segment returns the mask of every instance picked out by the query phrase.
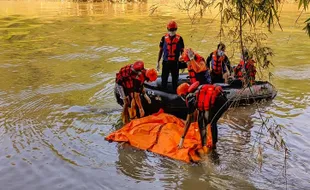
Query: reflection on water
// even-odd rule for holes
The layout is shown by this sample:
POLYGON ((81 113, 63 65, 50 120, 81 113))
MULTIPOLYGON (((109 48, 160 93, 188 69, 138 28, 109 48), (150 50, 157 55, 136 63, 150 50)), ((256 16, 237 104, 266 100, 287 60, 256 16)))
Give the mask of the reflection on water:
MULTIPOLYGON (((149 16, 149 9, 152 3, 87 3, 35 1, 0 1, 0 158, 1 170, 0 185, 6 189, 161 189, 282 189, 305 189, 310 186, 308 178, 310 169, 308 164, 309 150, 310 124, 306 122, 310 116, 310 93, 308 72, 310 65, 310 42, 299 26, 294 25, 296 13, 296 5, 288 5, 283 8, 282 18, 283 32, 276 30, 270 38, 270 43, 276 53, 276 57, 273 61, 276 67, 271 69, 274 75, 272 83, 278 88, 278 96, 271 102, 262 103, 258 109, 256 105, 230 109, 219 122, 219 140, 217 153, 199 164, 187 164, 172 160, 149 152, 141 151, 124 144, 110 143, 104 140, 104 136, 121 127, 120 117, 121 109, 116 103, 113 94, 115 72, 126 63, 139 59, 144 60, 147 67, 154 67, 158 52, 158 43, 165 30, 166 21, 176 19, 179 24, 179 30, 185 41, 186 46, 195 48, 202 55, 208 55, 218 43, 216 36, 216 25, 207 18, 202 19, 197 25, 192 26, 186 16, 175 11, 167 1, 151 1, 163 5, 154 15, 149 16), (275 122, 284 127, 284 137, 290 150, 285 171, 284 153, 273 150, 260 137, 263 131, 260 113, 268 119, 268 124, 275 122), (257 144, 261 140, 263 152, 261 172, 257 156, 257 144)), ((228 55, 233 52, 228 46, 228 55)), ((231 58, 235 63, 238 58, 231 58)))

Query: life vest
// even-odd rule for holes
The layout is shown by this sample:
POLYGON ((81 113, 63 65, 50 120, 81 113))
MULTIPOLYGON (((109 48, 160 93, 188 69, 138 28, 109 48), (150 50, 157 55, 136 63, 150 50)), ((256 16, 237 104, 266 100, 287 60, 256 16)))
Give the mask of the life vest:
POLYGON ((221 56, 218 58, 217 54, 217 50, 215 50, 212 55, 212 63, 211 61, 212 72, 218 75, 222 74, 223 72, 224 67, 223 69, 222 66, 224 64, 222 64, 225 58, 225 55, 221 56))
POLYGON ((168 33, 167 35, 166 33, 165 37, 165 41, 167 46, 168 56, 167 54, 168 58, 168 61, 176 61, 176 56, 175 52, 177 48, 177 45, 180 39, 180 35, 178 34, 176 34, 174 38, 171 41, 171 38, 168 33))
POLYGON ((197 81, 196 78, 196 74, 194 70, 193 69, 191 64, 188 64, 187 69, 188 67, 188 71, 190 82, 191 84, 195 83, 197 81))
POLYGON ((244 60, 241 60, 239 64, 235 69, 235 77, 239 79, 243 79, 243 77, 244 77, 242 72, 242 68, 244 68, 246 72, 248 77, 250 77, 250 80, 254 81, 255 80, 256 70, 255 66, 254 65, 255 61, 251 59, 249 60, 245 63, 244 60))
POLYGON ((116 75, 116 83, 120 84, 122 86, 126 89, 129 90, 129 89, 133 89, 133 78, 137 77, 137 74, 133 73, 132 69, 132 65, 128 65, 123 67, 122 67, 118 73, 116 75))
MULTIPOLYGON (((188 64, 187 69, 188 67, 188 72, 190 80, 191 85, 192 84, 196 82, 198 80, 202 85, 202 82, 205 82, 203 81, 199 81, 199 79, 197 79, 197 74, 193 68, 192 64, 188 64)), ((198 54, 195 54, 195 59, 196 63, 205 62, 203 57, 198 54)), ((204 68, 200 73, 204 72, 203 73, 204 76, 207 69, 208 68, 206 68, 204 68)), ((206 78, 205 80, 207 80, 206 78)))
POLYGON ((200 86, 196 92, 196 106, 199 111, 207 111, 211 109, 209 108, 212 108, 218 95, 222 92, 222 88, 220 86, 216 86, 207 84, 205 85, 200 86))

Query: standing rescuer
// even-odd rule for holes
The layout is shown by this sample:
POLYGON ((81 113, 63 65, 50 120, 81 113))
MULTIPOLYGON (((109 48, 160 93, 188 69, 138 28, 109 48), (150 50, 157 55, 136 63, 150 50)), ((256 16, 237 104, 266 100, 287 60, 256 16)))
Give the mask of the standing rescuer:
POLYGON ((206 63, 208 68, 210 68, 212 84, 217 83, 228 83, 228 77, 230 76, 231 72, 231 67, 230 62, 228 58, 225 54, 226 47, 223 43, 219 43, 216 50, 211 53, 207 59, 206 63))
MULTIPOLYGON (((145 92, 143 86, 143 82, 146 80, 154 79, 154 73, 150 72, 144 69, 144 62, 140 61, 136 61, 135 63, 122 67, 116 75, 115 86, 119 93, 120 97, 123 101, 123 105, 122 120, 124 124, 129 122, 129 118, 136 118, 136 106, 138 104, 140 117, 144 117, 144 110, 141 103, 140 97, 140 93, 143 93, 145 99, 150 103, 152 102, 145 92)), ((157 74, 155 70, 156 76, 157 79, 157 74)))
POLYGON ((186 125, 178 147, 181 148, 183 147, 184 140, 191 123, 195 121, 195 116, 194 112, 198 109, 198 122, 201 139, 202 149, 198 151, 200 155, 208 153, 211 149, 215 149, 218 137, 217 122, 219 119, 228 108, 227 100, 226 96, 222 92, 222 87, 208 84, 198 86, 200 85, 198 81, 191 85, 187 83, 181 84, 177 89, 177 94, 182 97, 186 101, 186 105, 188 109, 188 113, 186 121, 186 125))
POLYGON ((178 61, 179 57, 183 51, 184 47, 184 45, 183 38, 178 34, 176 34, 177 28, 178 30, 177 23, 174 21, 170 21, 167 26, 168 33, 164 36, 161 39, 159 46, 160 48, 158 56, 157 67, 157 71, 161 70, 160 69, 160 61, 163 56, 162 67, 162 87, 165 91, 167 89, 167 85, 169 74, 170 73, 171 73, 173 90, 176 91, 177 87, 179 72, 178 61))

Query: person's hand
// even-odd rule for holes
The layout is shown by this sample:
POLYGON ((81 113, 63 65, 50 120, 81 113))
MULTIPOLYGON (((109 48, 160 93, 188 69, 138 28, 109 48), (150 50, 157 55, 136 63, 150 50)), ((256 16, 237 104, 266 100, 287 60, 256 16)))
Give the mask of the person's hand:
POLYGON ((179 62, 183 62, 184 61, 182 55, 184 53, 180 54, 179 58, 179 62))
POLYGON ((151 104, 151 100, 147 94, 144 95, 144 96, 146 100, 148 103, 149 104, 151 104))
POLYGON ((128 103, 128 97, 125 97, 123 100, 124 105, 128 105, 129 101, 128 103))
POLYGON ((160 73, 160 62, 158 62, 156 68, 158 73, 159 71, 160 73))
POLYGON ((195 56, 194 52, 190 49, 188 51, 188 56, 190 60, 193 60, 195 56))
POLYGON ((140 117, 144 117, 145 113, 143 108, 141 108, 140 110, 139 108, 140 117))
POLYGON ((178 147, 180 150, 183 146, 184 140, 184 138, 181 138, 179 144, 178 143, 178 147))

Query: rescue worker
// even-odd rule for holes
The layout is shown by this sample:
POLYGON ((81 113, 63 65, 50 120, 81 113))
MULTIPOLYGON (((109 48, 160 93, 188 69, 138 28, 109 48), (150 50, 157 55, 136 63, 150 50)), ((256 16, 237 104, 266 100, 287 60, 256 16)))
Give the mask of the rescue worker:
POLYGON ((217 122, 219 119, 228 108, 227 99, 225 95, 224 95, 220 86, 210 85, 212 84, 199 85, 198 81, 191 85, 187 83, 181 84, 177 89, 177 94, 182 97, 186 101, 186 105, 188 109, 188 113, 186 121, 186 125, 178 146, 180 148, 182 148, 187 132, 191 123, 195 121, 194 112, 198 109, 198 122, 201 139, 202 148, 197 152, 201 155, 208 153, 214 148, 215 150, 218 136, 217 122))
MULTIPOLYGON (((131 108, 131 107, 135 107, 136 102, 137 102, 139 109, 140 117, 144 117, 144 112, 143 108, 141 104, 139 104, 140 100, 140 98, 137 94, 139 90, 140 86, 141 85, 136 85, 143 83, 138 79, 144 79, 143 75, 146 74, 146 70, 144 68, 144 62, 140 61, 136 61, 135 63, 122 67, 120 70, 116 75, 115 86, 118 91, 120 95, 120 97, 123 101, 123 105, 122 120, 124 124, 129 122, 130 115, 129 114, 133 112, 131 108), (136 98, 138 100, 135 100, 135 96, 136 98)), ((144 92, 144 97, 150 104, 150 98, 144 92)))
POLYGON ((232 69, 231 70, 230 62, 228 58, 225 54, 226 47, 223 43, 219 43, 216 50, 211 53, 207 59, 206 63, 208 68, 210 68, 212 84, 217 83, 228 83, 228 78, 230 77, 232 69))
POLYGON ((138 106, 139 110, 139 116, 142 117, 146 114, 145 113, 141 102, 140 95, 142 94, 148 103, 149 104, 151 104, 151 100, 146 93, 144 86, 144 82, 147 81, 152 82, 156 80, 157 78, 157 73, 155 69, 146 69, 148 70, 143 70, 141 75, 139 75, 139 77, 134 79, 134 97, 131 101, 131 105, 129 109, 129 113, 130 119, 136 119, 138 116, 136 112, 136 106, 138 106))
POLYGON ((245 86, 252 85, 255 81, 256 69, 255 65, 255 61, 253 60, 253 56, 251 55, 247 49, 245 49, 243 53, 244 53, 244 59, 242 55, 241 58, 241 59, 239 64, 234 68, 235 78, 241 80, 245 86))
POLYGON ((191 85, 192 84, 197 81, 199 81, 200 84, 209 84, 211 83, 211 79, 208 68, 207 68, 205 63, 205 59, 197 53, 193 53, 195 52, 190 48, 189 49, 185 49, 179 59, 180 62, 185 62, 187 63, 187 67, 190 80, 191 85))
POLYGON ((167 85, 169 74, 171 72, 173 91, 175 92, 177 88, 178 79, 179 73, 178 61, 179 57, 183 51, 184 47, 184 44, 183 39, 179 34, 175 34, 178 28, 177 23, 174 21, 170 21, 167 26, 168 33, 162 37, 159 46, 160 50, 159 51, 157 65, 157 71, 161 70, 160 69, 160 61, 163 56, 162 67, 162 76, 161 74, 162 82, 162 86, 163 90, 167 90, 167 85))

